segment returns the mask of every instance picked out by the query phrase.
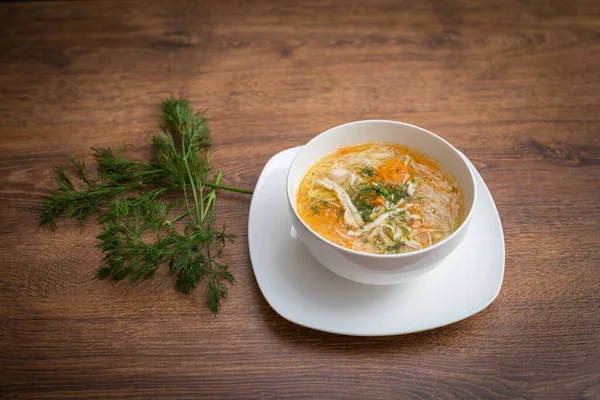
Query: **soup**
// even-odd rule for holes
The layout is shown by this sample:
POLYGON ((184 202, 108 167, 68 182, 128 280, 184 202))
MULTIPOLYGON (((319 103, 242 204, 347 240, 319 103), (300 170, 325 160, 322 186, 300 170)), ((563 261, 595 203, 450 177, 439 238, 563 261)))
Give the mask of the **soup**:
POLYGON ((457 229, 463 221, 464 207, 462 191, 453 175, 436 160, 416 150, 396 144, 375 142, 343 147, 323 157, 310 168, 301 181, 297 195, 297 211, 306 224, 324 238, 343 247, 362 252, 385 254, 405 253, 429 247, 445 238, 457 229))

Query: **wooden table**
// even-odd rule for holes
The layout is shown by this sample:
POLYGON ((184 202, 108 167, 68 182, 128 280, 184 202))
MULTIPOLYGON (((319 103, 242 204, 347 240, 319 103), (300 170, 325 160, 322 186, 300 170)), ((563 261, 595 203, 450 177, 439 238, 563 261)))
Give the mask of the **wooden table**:
POLYGON ((222 398, 354 398, 473 397, 600 398, 600 3, 596 1, 399 2, 265 1, 248 2, 78 1, 2 3, 0 12, 0 397, 64 398, 191 397, 222 398), (165 274, 133 286, 92 279, 102 255, 94 246, 98 228, 93 224, 81 230, 75 222, 63 221, 55 233, 38 227, 39 197, 52 187, 52 167, 64 161, 64 154, 91 156, 90 147, 129 144, 130 156, 147 155, 149 137, 156 131, 159 100, 172 94, 187 97, 196 108, 206 108, 214 139, 215 165, 224 172, 224 183, 253 188, 265 162, 278 151, 301 144, 334 125, 358 119, 393 119, 420 125, 442 135, 472 158, 496 200, 504 228, 507 255, 505 279, 498 299, 483 312, 447 327, 407 336, 364 338, 336 336, 296 326, 277 315, 262 297, 252 272, 247 243, 248 196, 221 194, 217 214, 240 238, 226 255, 237 281, 217 318, 212 316, 198 296, 186 297, 174 291, 172 279, 165 274))

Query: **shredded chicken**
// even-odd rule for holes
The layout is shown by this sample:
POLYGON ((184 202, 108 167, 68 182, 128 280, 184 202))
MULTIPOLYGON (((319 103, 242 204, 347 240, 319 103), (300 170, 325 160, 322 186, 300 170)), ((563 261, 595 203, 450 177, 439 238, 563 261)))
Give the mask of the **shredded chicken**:
POLYGON ((351 186, 355 184, 357 178, 356 174, 346 169, 340 168, 336 168, 331 170, 327 173, 328 177, 333 181, 341 185, 346 183, 351 186))
POLYGON ((415 188, 411 180, 409 183, 408 181, 408 190, 407 188, 408 195, 412 197, 413 196, 415 192, 415 188))
POLYGON ((360 214, 357 210, 355 206, 352 202, 348 194, 341 186, 327 178, 318 179, 318 180, 315 182, 334 192, 340 201, 342 206, 345 210, 344 215, 344 222, 354 228, 363 226, 364 222, 360 214))
POLYGON ((352 236, 359 236, 365 233, 370 231, 381 224, 388 219, 393 212, 386 212, 377 218, 373 221, 365 225, 364 226, 360 231, 349 231, 348 234, 352 236))

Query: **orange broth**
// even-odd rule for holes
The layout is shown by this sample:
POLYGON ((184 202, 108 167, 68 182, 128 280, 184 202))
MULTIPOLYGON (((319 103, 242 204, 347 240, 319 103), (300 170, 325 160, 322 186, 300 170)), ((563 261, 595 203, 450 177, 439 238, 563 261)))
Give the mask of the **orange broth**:
POLYGON ((340 148, 319 160, 307 171, 300 184, 297 194, 297 211, 306 224, 324 238, 343 247, 369 253, 390 254, 410 252, 428 247, 447 237, 462 224, 464 204, 462 191, 453 175, 436 160, 414 149, 391 143, 372 142, 340 148))

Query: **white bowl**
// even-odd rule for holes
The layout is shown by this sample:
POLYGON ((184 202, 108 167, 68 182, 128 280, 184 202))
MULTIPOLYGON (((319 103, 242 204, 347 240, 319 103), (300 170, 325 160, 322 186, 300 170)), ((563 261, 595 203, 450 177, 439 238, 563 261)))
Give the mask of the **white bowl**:
POLYGON ((288 206, 292 221, 292 236, 302 241, 311 253, 320 263, 333 272, 347 279, 366 284, 385 285, 401 283, 421 276, 433 269, 456 248, 465 236, 473 211, 477 196, 474 176, 466 161, 456 149, 442 138, 422 128, 404 123, 381 120, 366 120, 341 125, 325 131, 308 142, 298 153, 290 166, 287 177, 287 190, 288 206), (296 210, 296 197, 300 182, 310 167, 324 156, 341 147, 367 142, 386 142, 400 144, 420 151, 436 159, 454 175, 463 191, 465 212, 466 217, 458 229, 446 238, 432 246, 421 250, 399 254, 371 254, 348 249, 328 241, 313 230, 301 219, 296 210))

